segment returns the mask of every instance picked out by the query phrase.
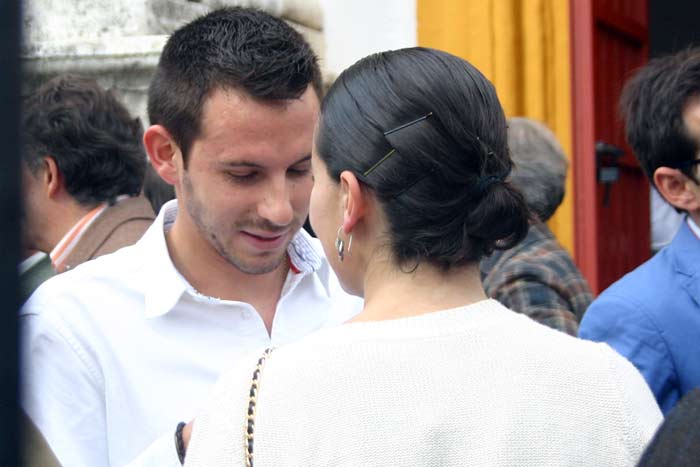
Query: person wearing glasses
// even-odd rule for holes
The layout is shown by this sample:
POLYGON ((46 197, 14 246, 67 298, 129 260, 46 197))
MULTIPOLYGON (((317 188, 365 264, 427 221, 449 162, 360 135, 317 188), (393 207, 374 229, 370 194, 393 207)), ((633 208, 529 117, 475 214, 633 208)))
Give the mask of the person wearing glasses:
POLYGON ((686 216, 680 228, 670 244, 649 260, 611 286, 594 301, 584 315, 579 332, 581 338, 606 342, 635 365, 644 376, 663 412, 667 414, 687 392, 700 385, 700 168, 700 48, 652 60, 627 83, 622 94, 621 106, 625 119, 626 136, 647 177, 665 201, 686 216))
POLYGON ((633 466, 661 420, 661 414, 641 375, 632 365, 606 345, 583 341, 538 323, 487 298, 481 283, 479 261, 489 250, 512 247, 526 235, 530 214, 524 197, 511 185, 506 119, 492 84, 473 66, 458 57, 434 49, 410 48, 369 56, 342 73, 323 102, 312 151, 313 188, 310 205, 311 223, 345 291, 364 298, 364 309, 347 323, 317 332, 291 344, 268 350, 241 364, 221 380, 206 411, 194 420, 184 465, 204 466, 475 465, 503 466, 522 465, 633 466))

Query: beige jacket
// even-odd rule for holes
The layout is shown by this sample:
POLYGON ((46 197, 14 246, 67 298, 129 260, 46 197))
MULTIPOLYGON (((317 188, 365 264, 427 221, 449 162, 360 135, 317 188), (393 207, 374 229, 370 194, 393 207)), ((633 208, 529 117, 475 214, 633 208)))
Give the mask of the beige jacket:
POLYGON ((155 215, 147 199, 141 196, 124 200, 106 209, 86 230, 78 243, 67 257, 65 263, 68 268, 73 268, 84 262, 133 244, 142 236, 155 219, 155 215))

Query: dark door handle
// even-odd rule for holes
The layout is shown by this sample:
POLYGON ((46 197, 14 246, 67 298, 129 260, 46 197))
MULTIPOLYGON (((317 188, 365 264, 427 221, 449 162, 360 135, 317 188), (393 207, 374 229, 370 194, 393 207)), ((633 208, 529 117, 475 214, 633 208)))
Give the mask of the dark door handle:
POLYGON ((617 146, 603 141, 597 141, 595 147, 597 182, 605 184, 605 192, 603 202, 603 206, 607 207, 609 205, 610 193, 612 184, 618 181, 620 173, 619 160, 624 154, 624 150, 617 146))

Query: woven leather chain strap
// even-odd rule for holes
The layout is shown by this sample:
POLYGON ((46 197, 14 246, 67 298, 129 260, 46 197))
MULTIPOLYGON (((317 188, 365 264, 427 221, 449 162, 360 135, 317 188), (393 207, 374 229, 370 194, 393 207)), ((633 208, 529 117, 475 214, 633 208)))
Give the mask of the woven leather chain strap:
POLYGON ((257 397, 262 370, 273 349, 268 347, 259 359, 253 373, 249 395, 249 402, 246 420, 247 424, 245 432, 246 466, 253 467, 254 445, 255 413, 256 411, 257 397))

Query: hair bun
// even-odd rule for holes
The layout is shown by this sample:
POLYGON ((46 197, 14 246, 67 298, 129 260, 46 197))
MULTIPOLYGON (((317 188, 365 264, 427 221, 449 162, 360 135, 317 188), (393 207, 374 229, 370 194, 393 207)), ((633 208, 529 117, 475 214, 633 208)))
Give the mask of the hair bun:
POLYGON ((506 119, 493 86, 479 71, 466 61, 442 51, 422 48, 412 48, 381 53, 363 59, 339 75, 323 103, 316 143, 317 152, 324 161, 332 178, 337 180, 342 171, 350 170, 375 192, 387 220, 392 253, 398 264, 409 266, 425 261, 445 269, 479 260, 494 249, 511 246, 524 237, 528 230, 529 212, 522 196, 505 181, 512 166, 508 151, 506 119))

